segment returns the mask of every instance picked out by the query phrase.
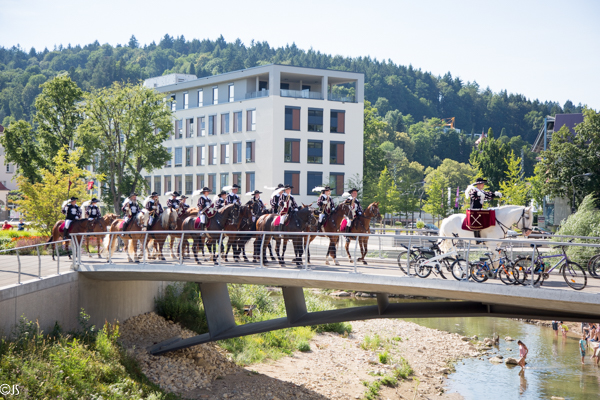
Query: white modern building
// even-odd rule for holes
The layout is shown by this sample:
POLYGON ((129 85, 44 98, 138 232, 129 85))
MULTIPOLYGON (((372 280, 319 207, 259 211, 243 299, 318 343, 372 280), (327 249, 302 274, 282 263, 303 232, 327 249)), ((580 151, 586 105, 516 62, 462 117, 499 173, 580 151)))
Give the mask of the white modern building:
MULTIPOLYGON (((293 194, 298 202, 311 203, 318 194, 311 191, 316 185, 329 184, 333 189, 332 194, 341 195, 347 187, 348 180, 363 175, 363 131, 364 75, 359 73, 276 65, 267 65, 218 75, 200 78, 190 75, 175 74, 148 79, 143 83, 170 97, 174 118, 174 134, 163 144, 172 154, 172 158, 163 168, 144 174, 152 190, 162 194, 174 190, 187 195, 207 185, 215 193, 223 187, 236 183, 241 186, 240 194, 258 189, 264 192, 263 199, 267 199, 271 191, 263 189, 281 183, 294 185, 293 194)), ((160 198, 163 205, 166 200, 164 196, 160 198)), ((244 202, 249 196, 242 196, 244 202)))

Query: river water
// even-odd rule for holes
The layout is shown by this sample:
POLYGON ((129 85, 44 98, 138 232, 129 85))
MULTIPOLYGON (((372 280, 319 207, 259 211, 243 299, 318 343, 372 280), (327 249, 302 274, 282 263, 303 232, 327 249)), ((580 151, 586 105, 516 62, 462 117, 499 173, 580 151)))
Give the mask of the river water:
MULTIPOLYGON (((496 333, 500 336, 500 344, 482 359, 464 359, 455 364, 456 371, 448 376, 447 388, 451 392, 459 392, 466 400, 549 399, 553 396, 569 399, 600 399, 600 369, 591 363, 588 352, 584 365, 581 364, 577 338, 555 336, 552 329, 508 319, 480 317, 482 318, 427 318, 410 320, 420 325, 472 337, 476 335, 482 340, 496 333), (520 367, 508 367, 504 364, 492 364, 487 359, 494 354, 500 354, 505 357, 520 358, 516 340, 522 340, 528 347, 527 365, 524 374, 519 375, 520 367), (514 338, 513 342, 503 341, 506 336, 514 338)), ((376 304, 375 299, 345 299, 334 300, 337 307, 350 307, 376 304)), ((424 301, 422 300, 403 300, 393 298, 389 301, 424 301)))

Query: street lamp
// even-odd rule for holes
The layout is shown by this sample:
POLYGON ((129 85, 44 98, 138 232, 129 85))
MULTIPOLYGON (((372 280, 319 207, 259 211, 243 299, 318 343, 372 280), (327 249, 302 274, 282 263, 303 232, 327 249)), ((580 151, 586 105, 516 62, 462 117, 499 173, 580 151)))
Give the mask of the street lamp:
POLYGON ((572 200, 572 205, 571 209, 572 213, 575 213, 576 212, 575 203, 575 190, 574 186, 573 179, 577 177, 588 177, 594 174, 592 173, 586 173, 582 174, 576 175, 570 178, 571 183, 572 187, 572 193, 573 191, 572 200))

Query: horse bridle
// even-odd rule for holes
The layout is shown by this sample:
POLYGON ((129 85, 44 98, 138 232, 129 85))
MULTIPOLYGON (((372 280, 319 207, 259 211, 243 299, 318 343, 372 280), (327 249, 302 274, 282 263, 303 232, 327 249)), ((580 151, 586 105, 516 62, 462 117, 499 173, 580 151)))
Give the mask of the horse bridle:
MULTIPOLYGON (((523 220, 523 225, 520 229, 524 232, 528 231, 532 231, 532 227, 526 228, 525 225, 525 214, 526 207, 522 209, 522 213, 519 219, 514 225, 519 229, 518 223, 522 220, 523 220)), ((511 228, 507 226, 500 221, 499 221, 497 217, 496 216, 496 221, 499 225, 503 232, 504 236, 506 236, 507 231, 511 228)))

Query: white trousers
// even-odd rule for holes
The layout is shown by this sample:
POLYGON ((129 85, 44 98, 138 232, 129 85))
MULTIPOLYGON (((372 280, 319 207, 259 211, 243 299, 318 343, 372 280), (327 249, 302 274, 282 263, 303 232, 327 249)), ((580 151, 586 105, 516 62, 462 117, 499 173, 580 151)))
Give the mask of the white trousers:
POLYGON ((151 226, 153 224, 154 220, 154 216, 150 216, 149 218, 148 225, 151 226))
POLYGON ((200 220, 202 224, 206 224, 206 215, 202 214, 200 216, 200 220))
POLYGON ((69 229, 70 225, 72 222, 72 220, 65 220, 65 229, 69 229))
POLYGON ((319 218, 319 223, 323 223, 321 222, 323 221, 325 217, 325 213, 320 213, 319 218))
POLYGON ((283 225, 284 224, 287 217, 287 214, 280 217, 280 225, 283 225))

